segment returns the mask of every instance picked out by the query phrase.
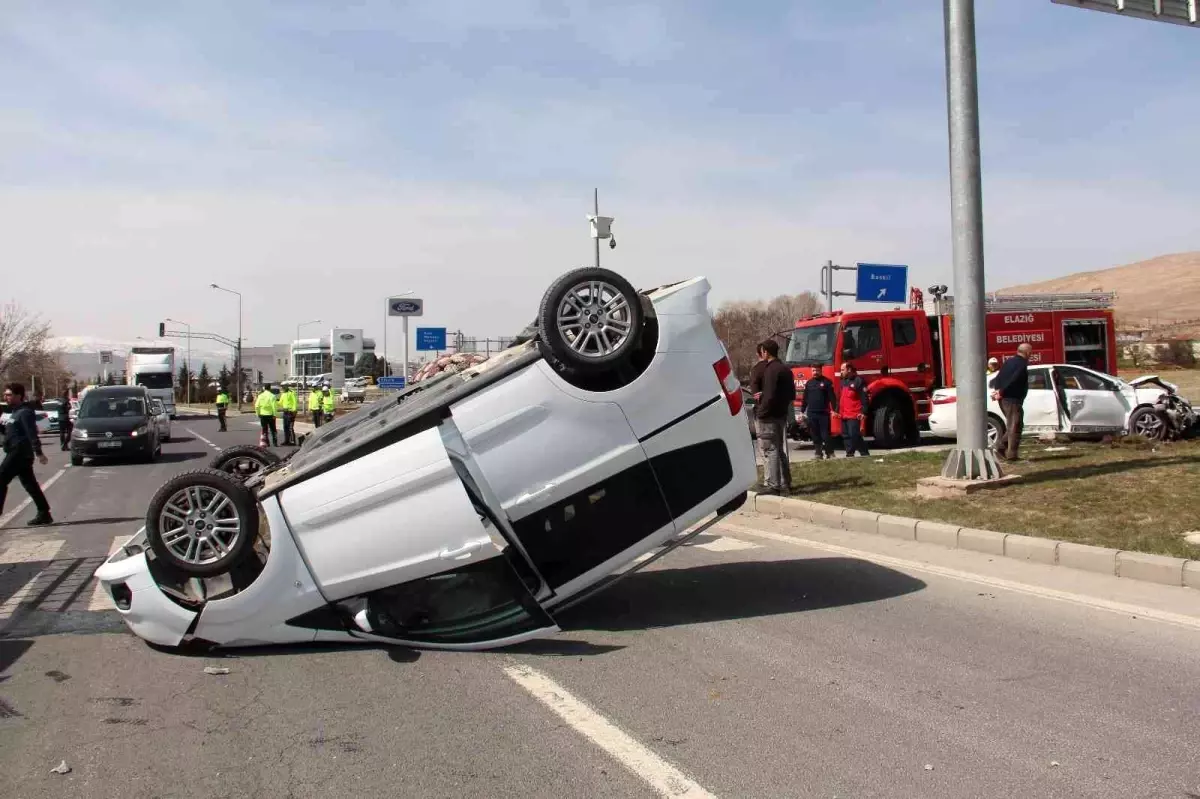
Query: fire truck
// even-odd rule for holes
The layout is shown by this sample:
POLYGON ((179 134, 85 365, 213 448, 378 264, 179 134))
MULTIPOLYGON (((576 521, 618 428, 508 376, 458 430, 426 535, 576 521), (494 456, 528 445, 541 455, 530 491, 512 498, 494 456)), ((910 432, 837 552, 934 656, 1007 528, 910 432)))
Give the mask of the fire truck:
MULTIPOLYGON (((920 429, 927 429, 933 390, 954 385, 953 358, 954 320, 952 298, 946 297, 944 287, 938 287, 928 307, 920 290, 913 288, 908 309, 870 311, 832 311, 801 319, 789 333, 785 358, 794 375, 798 412, 804 384, 812 375, 813 364, 822 364, 826 375, 840 387, 839 371, 843 363, 850 362, 869 385, 870 402, 865 428, 879 447, 890 448, 919 442, 920 429)), ((1003 362, 1024 342, 1033 346, 1031 362, 1077 364, 1115 375, 1117 356, 1112 292, 1078 294, 994 295, 986 299, 986 354, 1003 362)), ((833 435, 840 435, 840 420, 833 419, 833 435)))

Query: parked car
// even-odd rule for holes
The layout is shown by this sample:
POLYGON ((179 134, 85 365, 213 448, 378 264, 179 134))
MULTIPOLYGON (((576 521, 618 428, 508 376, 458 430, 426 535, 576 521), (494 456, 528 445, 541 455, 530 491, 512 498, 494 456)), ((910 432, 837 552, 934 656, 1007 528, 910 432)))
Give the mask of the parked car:
MULTIPOLYGON (((1130 382, 1077 365, 1030 365, 1028 372, 1029 392, 1024 404, 1024 434, 1031 435, 1050 433, 1081 436, 1111 433, 1120 434, 1132 433, 1156 440, 1167 437, 1169 420, 1164 410, 1157 407, 1164 394, 1177 397, 1176 387, 1153 376, 1142 377, 1130 382)), ((929 426, 934 435, 956 438, 956 388, 947 388, 934 391, 929 426)), ((988 443, 991 447, 1005 431, 1005 421, 998 402, 989 396, 987 408, 988 443)), ((1195 417, 1193 413, 1187 427, 1195 426, 1195 417)))
POLYGON ((709 282, 699 277, 640 293, 610 270, 585 267, 555 280, 539 304, 538 321, 510 348, 471 368, 422 381, 318 429, 284 460, 264 449, 243 446, 217 456, 214 467, 172 477, 153 496, 143 528, 99 569, 96 576, 133 632, 156 645, 234 646, 313 641, 381 641, 419 647, 478 649, 515 643, 558 629, 555 614, 648 562, 647 553, 664 554, 742 506, 757 476, 752 445, 745 431, 740 387, 708 313, 709 282), (242 471, 245 460, 258 461, 259 470, 242 471))
POLYGON ((146 389, 140 386, 107 386, 93 389, 83 398, 73 427, 70 448, 70 461, 73 466, 83 465, 85 459, 138 457, 152 462, 161 455, 161 440, 158 425, 151 407, 152 398, 146 389))
MULTIPOLYGON (((40 436, 54 432, 57 428, 56 412, 53 414, 44 410, 34 410, 36 428, 40 436)), ((10 410, 5 410, 0 415, 0 428, 8 427, 12 414, 10 410)))
POLYGON ((48 422, 46 432, 55 433, 59 432, 59 410, 63 403, 59 398, 43 401, 41 410, 45 411, 48 415, 48 422))
POLYGON ((353 402, 364 403, 366 395, 366 378, 351 378, 346 380, 343 386, 340 397, 342 402, 353 402))

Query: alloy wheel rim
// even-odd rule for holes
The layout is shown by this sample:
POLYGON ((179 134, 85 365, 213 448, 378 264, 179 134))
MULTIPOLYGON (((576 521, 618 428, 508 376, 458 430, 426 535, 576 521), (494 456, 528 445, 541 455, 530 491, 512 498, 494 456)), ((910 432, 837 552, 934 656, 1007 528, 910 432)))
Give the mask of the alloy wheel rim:
POLYGON ((632 310, 625 296, 609 282, 592 280, 575 285, 568 291, 559 305, 556 321, 558 331, 571 350, 585 359, 597 359, 609 356, 623 347, 632 333, 632 310))
POLYGON ((211 564, 228 555, 236 546, 242 534, 242 519, 231 497, 222 490, 206 486, 189 486, 178 491, 169 498, 159 516, 159 531, 161 539, 168 551, 182 562, 198 566, 211 564))

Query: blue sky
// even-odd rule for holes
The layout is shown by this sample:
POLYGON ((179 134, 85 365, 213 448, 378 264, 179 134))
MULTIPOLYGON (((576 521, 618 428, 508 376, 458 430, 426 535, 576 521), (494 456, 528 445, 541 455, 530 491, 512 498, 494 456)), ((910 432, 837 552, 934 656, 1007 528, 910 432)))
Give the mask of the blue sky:
MULTIPOLYGON (((227 302, 203 288, 215 280, 245 292, 250 344, 287 341, 297 322, 317 317, 378 336, 383 295, 412 288, 428 300, 429 322, 481 335, 508 334, 531 318, 542 289, 555 275, 590 259, 585 220, 592 186, 600 186, 602 210, 615 216, 619 247, 604 262, 646 285, 700 272, 714 283, 714 302, 814 288, 823 260, 906 262, 921 286, 950 279, 943 33, 940 2, 700 2, 614 3, 445 0, 438 2, 279 3, 9 2, 0 28, 0 261, 32 268, 9 292, 53 321, 56 334, 133 338, 169 315, 215 331, 237 323, 227 302)), ((1200 32, 1052 5, 1048 0, 977 0, 989 288, 1197 248, 1200 32)))

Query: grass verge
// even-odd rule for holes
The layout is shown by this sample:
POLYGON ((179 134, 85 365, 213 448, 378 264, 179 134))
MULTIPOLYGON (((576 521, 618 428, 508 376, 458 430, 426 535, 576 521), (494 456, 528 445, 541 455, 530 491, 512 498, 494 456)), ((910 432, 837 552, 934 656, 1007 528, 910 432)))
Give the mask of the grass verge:
POLYGON ((1187 544, 1181 533, 1200 529, 1200 440, 1153 446, 1140 440, 1128 439, 1109 444, 1089 443, 1048 444, 1030 439, 1022 443, 1023 462, 1008 466, 1006 472, 1021 475, 1022 481, 1005 488, 980 492, 964 499, 940 500, 917 498, 916 480, 939 473, 945 453, 905 453, 882 457, 797 462, 792 465, 795 498, 888 514, 1135 551, 1200 559, 1200 548, 1187 544))

